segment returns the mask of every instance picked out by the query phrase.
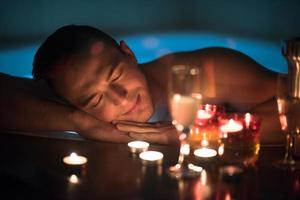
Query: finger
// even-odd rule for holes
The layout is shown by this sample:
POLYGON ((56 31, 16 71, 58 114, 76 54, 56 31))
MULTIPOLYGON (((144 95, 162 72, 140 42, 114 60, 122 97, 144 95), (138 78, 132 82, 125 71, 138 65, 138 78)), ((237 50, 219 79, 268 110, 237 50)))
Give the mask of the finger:
POLYGON ((151 127, 139 126, 135 126, 127 124, 117 124, 116 126, 118 130, 120 130, 126 132, 137 132, 141 133, 154 132, 160 132, 164 130, 161 128, 151 127))
POLYGON ((141 122, 125 121, 113 121, 114 125, 119 124, 123 124, 136 126, 149 127, 158 127, 156 128, 165 127, 173 127, 173 124, 172 123, 168 121, 169 122, 141 122))
POLYGON ((145 122, 141 122, 127 121, 114 121, 112 122, 114 125, 119 124, 124 124, 138 126, 152 126, 155 124, 153 123, 145 122))
POLYGON ((126 120, 122 121, 115 120, 111 122, 114 124, 120 124, 118 123, 127 124, 138 125, 142 125, 147 124, 147 122, 143 122, 129 121, 124 121, 126 120))

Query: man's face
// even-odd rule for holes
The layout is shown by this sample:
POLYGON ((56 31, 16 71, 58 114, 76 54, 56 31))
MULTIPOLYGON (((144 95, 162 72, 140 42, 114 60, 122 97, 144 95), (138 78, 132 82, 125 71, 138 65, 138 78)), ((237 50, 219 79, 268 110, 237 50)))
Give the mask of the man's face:
POLYGON ((149 119, 153 112, 153 107, 144 75, 139 70, 134 56, 125 44, 121 45, 121 50, 116 48, 104 46, 101 42, 91 46, 90 56, 83 59, 74 59, 73 64, 54 79, 52 83, 56 92, 75 106, 101 120, 110 122, 114 120, 145 121, 149 119))

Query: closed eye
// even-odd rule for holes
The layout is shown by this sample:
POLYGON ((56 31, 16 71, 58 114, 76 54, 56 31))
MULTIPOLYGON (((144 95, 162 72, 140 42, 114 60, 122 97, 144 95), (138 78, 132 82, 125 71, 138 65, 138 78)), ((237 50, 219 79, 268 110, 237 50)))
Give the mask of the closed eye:
POLYGON ((121 68, 116 70, 115 69, 115 73, 113 73, 111 81, 112 82, 118 81, 118 79, 122 76, 123 72, 123 68, 121 68))
POLYGON ((91 108, 94 108, 98 106, 101 102, 103 95, 104 94, 101 94, 97 95, 99 94, 96 95, 91 99, 89 103, 88 103, 91 108))

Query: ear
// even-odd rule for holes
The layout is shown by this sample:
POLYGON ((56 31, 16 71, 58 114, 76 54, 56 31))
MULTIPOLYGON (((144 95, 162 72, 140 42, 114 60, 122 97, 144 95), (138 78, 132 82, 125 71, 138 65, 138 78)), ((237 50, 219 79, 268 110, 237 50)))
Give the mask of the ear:
POLYGON ((127 56, 133 61, 137 63, 137 60, 133 52, 123 40, 121 40, 120 43, 120 47, 123 53, 127 56))

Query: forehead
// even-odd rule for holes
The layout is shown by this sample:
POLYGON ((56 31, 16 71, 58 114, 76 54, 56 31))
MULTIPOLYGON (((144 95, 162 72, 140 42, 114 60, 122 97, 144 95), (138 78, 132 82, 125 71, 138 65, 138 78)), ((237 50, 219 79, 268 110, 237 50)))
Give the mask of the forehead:
POLYGON ((112 69, 116 67, 123 57, 121 52, 117 48, 109 47, 105 46, 100 52, 97 46, 95 50, 91 45, 91 51, 87 56, 79 58, 72 58, 70 63, 62 74, 56 77, 54 81, 54 85, 59 94, 68 100, 75 102, 82 98, 89 90, 93 90, 100 85, 99 83, 106 81, 107 77, 112 69), (95 51, 98 51, 96 54, 95 51))

